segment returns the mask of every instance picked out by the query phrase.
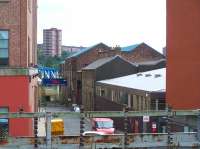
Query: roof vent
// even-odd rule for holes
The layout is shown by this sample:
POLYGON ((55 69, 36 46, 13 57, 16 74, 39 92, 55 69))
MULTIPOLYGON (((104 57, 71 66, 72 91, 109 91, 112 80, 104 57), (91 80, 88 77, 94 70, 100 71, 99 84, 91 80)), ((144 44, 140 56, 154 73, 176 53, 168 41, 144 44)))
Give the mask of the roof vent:
POLYGON ((161 77, 161 74, 155 74, 154 78, 155 77, 156 78, 161 77))
POLYGON ((140 73, 138 73, 137 76, 142 76, 142 74, 140 73))
POLYGON ((153 75, 150 74, 145 74, 145 77, 149 77, 153 75))

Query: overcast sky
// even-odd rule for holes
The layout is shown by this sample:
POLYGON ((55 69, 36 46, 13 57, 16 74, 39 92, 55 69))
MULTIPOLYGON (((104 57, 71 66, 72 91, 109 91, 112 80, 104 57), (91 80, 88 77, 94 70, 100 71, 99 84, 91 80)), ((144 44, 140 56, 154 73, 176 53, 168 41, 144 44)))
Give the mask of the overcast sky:
POLYGON ((43 29, 55 27, 61 29, 62 29, 62 41, 63 45, 84 46, 91 46, 97 43, 102 42, 110 46, 120 45, 121 46, 125 46, 134 44, 144 42, 161 52, 166 43, 166 0, 38 0, 38 43, 42 43, 43 35, 43 29))

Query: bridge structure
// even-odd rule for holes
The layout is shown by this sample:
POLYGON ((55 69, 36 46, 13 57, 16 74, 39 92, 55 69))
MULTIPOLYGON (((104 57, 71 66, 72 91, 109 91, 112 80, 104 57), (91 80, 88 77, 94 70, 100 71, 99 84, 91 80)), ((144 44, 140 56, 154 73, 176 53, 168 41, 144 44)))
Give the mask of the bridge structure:
POLYGON ((23 149, 35 148, 42 149, 65 149, 63 148, 73 149, 78 148, 83 149, 118 148, 126 149, 129 148, 164 149, 200 149, 200 110, 188 110, 156 111, 93 111, 82 111, 82 109, 80 113, 72 112, 53 112, 25 113, 0 113, 0 118, 6 118, 10 119, 19 118, 46 118, 46 136, 42 137, 38 137, 37 134, 33 137, 8 137, 0 140, 0 149, 10 149, 14 148, 23 149), (154 133, 126 133, 126 131, 121 134, 95 135, 84 136, 82 133, 82 129, 84 128, 82 121, 80 123, 80 135, 66 136, 51 136, 51 119, 55 117, 61 117, 59 118, 68 117, 79 117, 81 120, 85 118, 102 117, 120 117, 124 118, 124 120, 128 117, 139 117, 144 115, 161 117, 160 116, 170 117, 181 116, 196 116, 198 120, 197 121, 197 127, 196 132, 192 132, 154 133))

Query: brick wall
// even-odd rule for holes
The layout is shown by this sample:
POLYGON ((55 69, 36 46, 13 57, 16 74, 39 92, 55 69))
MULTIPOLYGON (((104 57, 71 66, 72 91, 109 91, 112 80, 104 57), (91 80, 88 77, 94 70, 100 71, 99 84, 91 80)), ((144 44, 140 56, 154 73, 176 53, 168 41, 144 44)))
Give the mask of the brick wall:
POLYGON ((14 67, 27 67, 33 64, 33 65, 37 63, 36 56, 36 37, 37 31, 36 33, 37 20, 36 22, 37 17, 36 13, 37 9, 36 4, 37 6, 37 1, 35 0, 12 0, 8 2, 1 2, 0 5, 0 29, 10 30, 9 31, 9 38, 10 36, 9 43, 9 66, 14 67), (28 3, 29 1, 31 7, 29 12, 28 3), (29 44, 28 41, 28 37, 29 39, 29 44))
POLYGON ((95 71, 91 70, 83 70, 82 75, 82 83, 83 87, 82 92, 82 103, 84 106, 86 111, 93 111, 94 109, 94 105, 95 93, 94 95, 95 89, 95 84, 96 76, 95 71))
MULTIPOLYGON (((108 62, 102 66, 98 68, 94 69, 82 69, 82 98, 80 96, 76 98, 78 99, 82 99, 84 105, 86 108, 86 106, 90 108, 87 109, 94 109, 93 104, 90 105, 93 107, 89 107, 90 106, 89 102, 94 103, 95 93, 95 83, 97 80, 101 80, 113 78, 131 74, 136 73, 137 73, 137 66, 135 66, 128 62, 124 60, 119 57, 115 57, 115 58, 108 62), (89 101, 86 100, 90 99, 89 100, 89 101), (86 101, 88 102, 85 102, 86 101)), ((80 78, 79 79, 80 81, 80 78)))
POLYGON ((96 61, 96 60, 101 58, 110 56, 109 52, 110 50, 110 48, 103 44, 100 44, 96 46, 89 51, 84 53, 77 57, 77 70, 79 70, 84 67, 93 62, 96 61))
POLYGON ((131 62, 141 62, 152 61, 162 59, 164 58, 164 56, 155 50, 151 47, 144 43, 143 43, 137 47, 137 48, 132 51, 128 52, 122 52, 121 55, 122 57, 131 62))
POLYGON ((123 111, 124 106, 121 104, 114 102, 113 102, 110 100, 100 96, 96 96, 95 101, 95 111, 123 111))
POLYGON ((166 85, 167 99, 168 104, 173 107, 173 109, 200 109, 200 96, 199 92, 200 86, 200 76, 199 78, 200 70, 199 68, 200 64, 200 57, 199 59, 200 51, 200 37, 199 39, 200 31, 200 0, 167 0, 167 48, 167 81, 166 85))

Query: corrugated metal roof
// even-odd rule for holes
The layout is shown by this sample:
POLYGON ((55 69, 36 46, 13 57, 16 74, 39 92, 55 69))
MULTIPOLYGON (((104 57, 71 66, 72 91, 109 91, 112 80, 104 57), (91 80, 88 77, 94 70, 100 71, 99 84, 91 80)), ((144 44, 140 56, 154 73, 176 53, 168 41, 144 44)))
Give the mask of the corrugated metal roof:
MULTIPOLYGON (((93 46, 81 49, 80 51, 75 53, 69 57, 67 58, 76 57, 90 50, 96 46, 100 44, 104 44, 105 45, 104 43, 100 43, 93 45, 93 46)), ((134 50, 140 45, 144 43, 142 41, 142 43, 130 45, 131 46, 121 47, 121 51, 124 52, 129 52, 134 50)))
POLYGON ((141 90, 148 91, 152 92, 153 91, 165 90, 166 88, 166 68, 161 68, 163 69, 152 70, 154 71, 149 71, 141 73, 139 73, 122 77, 111 79, 99 81, 97 82, 100 83, 105 84, 112 85, 129 88, 141 90))
POLYGON ((115 57, 108 57, 100 59, 99 59, 90 64, 84 68, 82 69, 95 69, 107 63, 108 62, 113 61, 111 60, 115 59, 115 57))
POLYGON ((125 47, 121 47, 121 51, 123 52, 127 52, 132 51, 140 45, 143 43, 139 43, 141 44, 136 44, 125 47))
POLYGON ((69 58, 74 57, 76 57, 90 50, 96 46, 100 44, 105 44, 103 43, 100 43, 96 44, 90 47, 84 48, 79 51, 75 53, 70 56, 69 57, 69 58))

